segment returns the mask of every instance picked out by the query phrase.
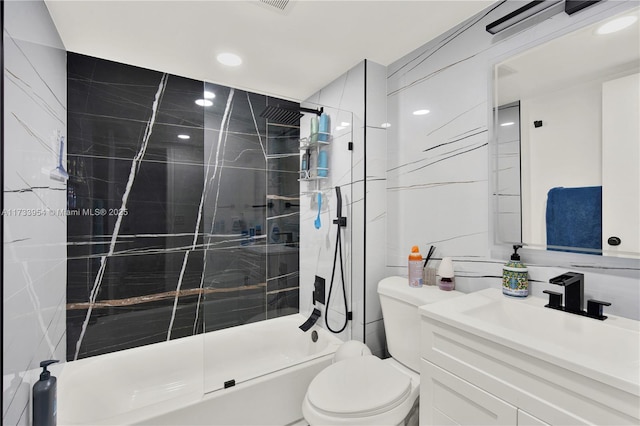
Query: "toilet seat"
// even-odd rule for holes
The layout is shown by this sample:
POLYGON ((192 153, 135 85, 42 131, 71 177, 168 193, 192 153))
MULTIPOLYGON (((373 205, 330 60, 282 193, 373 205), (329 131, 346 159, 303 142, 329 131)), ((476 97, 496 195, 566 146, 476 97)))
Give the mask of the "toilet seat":
POLYGON ((389 420, 393 418, 395 423, 400 423, 411 409, 417 397, 418 385, 412 382, 411 377, 390 364, 372 355, 348 359, 335 363, 322 371, 314 378, 308 388, 303 405, 303 411, 306 420, 312 424, 372 424, 371 421, 381 416, 389 420))

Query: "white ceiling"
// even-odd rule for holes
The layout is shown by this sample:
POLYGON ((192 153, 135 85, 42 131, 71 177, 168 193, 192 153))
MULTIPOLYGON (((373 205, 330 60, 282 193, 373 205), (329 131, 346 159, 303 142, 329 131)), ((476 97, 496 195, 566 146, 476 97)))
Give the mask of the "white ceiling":
MULTIPOLYGON (((583 84, 604 81, 638 72, 640 65, 640 19, 631 26, 621 31, 600 36, 595 32, 599 26, 616 18, 617 16, 587 26, 577 31, 564 35, 515 57, 509 59, 498 66, 499 83, 497 105, 504 105, 517 100, 527 100, 583 84)), ((640 8, 635 8, 619 15, 640 17, 640 8)))
POLYGON ((349 1, 312 0, 290 1, 284 12, 256 1, 221 1, 149 0, 143 1, 45 0, 66 50, 247 90, 297 100, 304 100, 365 58, 386 66, 490 5, 495 0, 349 1), (230 68, 217 63, 214 56, 223 51, 238 53, 244 61, 240 67, 230 68))

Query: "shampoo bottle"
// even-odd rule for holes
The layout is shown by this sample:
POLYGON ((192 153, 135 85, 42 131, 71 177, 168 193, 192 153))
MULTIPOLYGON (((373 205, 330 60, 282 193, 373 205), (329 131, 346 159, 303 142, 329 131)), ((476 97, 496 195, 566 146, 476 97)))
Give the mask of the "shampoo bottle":
POLYGON ((528 285, 528 269, 520 260, 520 256, 516 251, 523 246, 520 245, 513 245, 514 252, 511 256, 511 260, 503 267, 503 277, 502 286, 503 294, 510 296, 523 297, 527 297, 529 292, 528 285))
POLYGON ((48 365, 59 362, 56 360, 47 360, 41 362, 39 366, 43 368, 39 381, 33 386, 33 407, 32 414, 33 426, 55 426, 57 421, 57 399, 56 401, 57 380, 47 369, 48 365))
POLYGON ((279 227, 276 222, 271 226, 270 235, 269 235, 271 243, 279 243, 280 239, 280 231, 279 227))
POLYGON ((410 254, 408 258, 408 274, 409 286, 414 287, 422 287, 423 283, 422 264, 422 257, 419 251, 419 246, 413 246, 410 254))
POLYGON ((330 119, 328 115, 324 113, 322 113, 319 119, 319 132, 318 139, 319 141, 328 142, 329 140, 330 126, 330 119))
POLYGON ((300 176, 301 174, 301 179, 307 179, 309 178, 310 158, 311 154, 309 149, 307 149, 302 156, 301 163, 301 169, 300 176))
POLYGON ((327 153, 325 149, 319 151, 318 155, 317 164, 317 173, 319 177, 327 177, 328 175, 328 162, 327 153))

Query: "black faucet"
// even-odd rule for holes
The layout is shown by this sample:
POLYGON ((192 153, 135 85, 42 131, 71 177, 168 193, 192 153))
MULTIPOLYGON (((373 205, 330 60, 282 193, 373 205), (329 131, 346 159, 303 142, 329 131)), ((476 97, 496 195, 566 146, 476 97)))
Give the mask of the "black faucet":
POLYGON ((549 302, 545 307, 564 311, 601 320, 608 318, 603 315, 603 306, 611 306, 611 303, 591 299, 587 301, 587 311, 583 311, 584 287, 584 274, 573 272, 568 272, 550 279, 549 282, 553 284, 560 285, 565 287, 565 303, 562 307, 562 294, 544 289, 543 293, 549 294, 549 302))
POLYGON ((582 313, 584 292, 584 274, 572 272, 568 272, 561 275, 550 279, 549 283, 560 285, 565 287, 565 299, 564 310, 573 313, 582 313))

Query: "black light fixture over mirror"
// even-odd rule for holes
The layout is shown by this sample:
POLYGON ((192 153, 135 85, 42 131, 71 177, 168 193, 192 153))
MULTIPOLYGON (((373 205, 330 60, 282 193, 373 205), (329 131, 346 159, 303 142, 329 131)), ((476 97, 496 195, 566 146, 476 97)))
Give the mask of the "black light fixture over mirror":
POLYGON ((602 0, 565 0, 565 11, 568 15, 572 15, 572 14, 580 11, 585 8, 593 5, 600 2, 602 0))
POLYGON ((492 34, 496 34, 512 27, 539 15, 541 12, 546 11, 544 14, 544 19, 550 16, 549 12, 555 14, 562 10, 553 6, 558 6, 563 2, 560 0, 537 0, 530 2, 499 19, 490 23, 486 27, 486 31, 492 34))
POLYGON ((601 1, 602 0, 568 0, 564 1, 564 6, 562 0, 538 0, 530 2, 497 20, 492 22, 486 26, 486 31, 494 35, 508 29, 512 29, 517 32, 516 25, 518 29, 531 25, 548 18, 564 10, 569 15, 571 15, 601 1))

